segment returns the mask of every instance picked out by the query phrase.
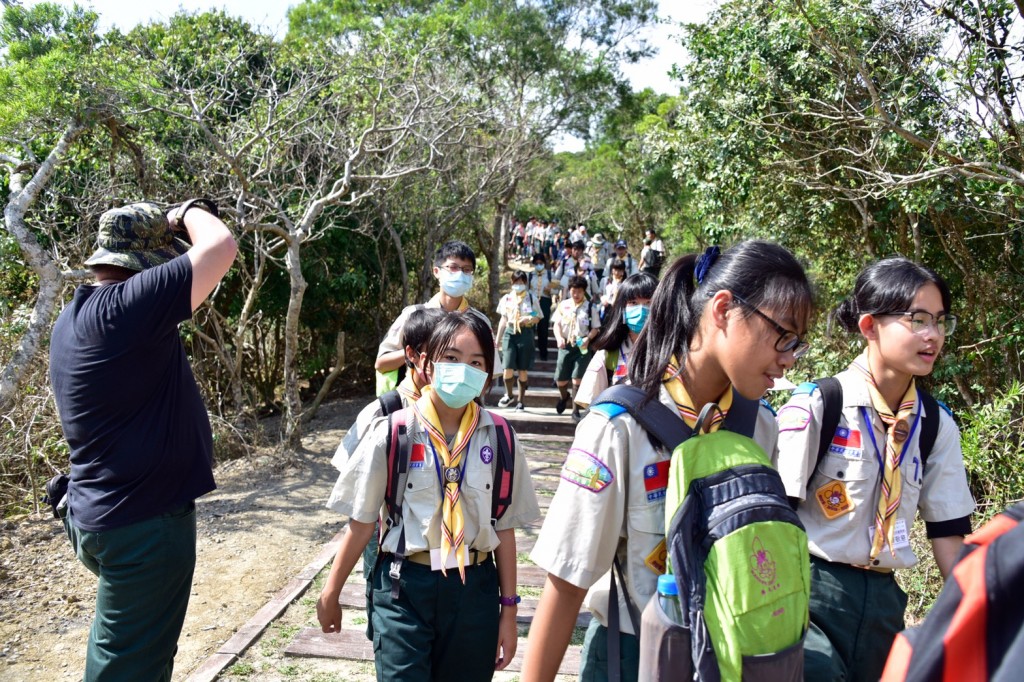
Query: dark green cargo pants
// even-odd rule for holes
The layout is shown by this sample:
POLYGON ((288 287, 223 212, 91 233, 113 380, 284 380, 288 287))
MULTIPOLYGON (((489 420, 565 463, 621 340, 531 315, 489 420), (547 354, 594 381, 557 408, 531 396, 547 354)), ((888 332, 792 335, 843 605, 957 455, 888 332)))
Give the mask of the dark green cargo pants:
POLYGON ((907 597, 897 583, 892 573, 882 573, 826 561, 812 556, 811 566, 810 625, 805 644, 805 681, 816 682, 850 681, 855 682, 877 682, 881 675, 895 635, 904 629, 904 619, 907 597))
POLYGON ((496 567, 492 558, 465 569, 466 583, 462 583, 457 569, 449 569, 446 577, 427 566, 405 561, 401 569, 399 598, 392 601, 391 555, 383 555, 374 570, 372 590, 373 608, 372 615, 373 643, 378 681, 423 682, 427 680, 470 682, 492 680, 498 637, 499 591, 496 567))
POLYGON ((99 578, 95 614, 88 640, 84 680, 109 682, 170 681, 173 662, 189 599, 196 556, 196 516, 194 503, 190 503, 180 509, 124 527, 106 531, 85 531, 74 526, 73 515, 65 513, 63 520, 67 534, 79 560, 99 578))

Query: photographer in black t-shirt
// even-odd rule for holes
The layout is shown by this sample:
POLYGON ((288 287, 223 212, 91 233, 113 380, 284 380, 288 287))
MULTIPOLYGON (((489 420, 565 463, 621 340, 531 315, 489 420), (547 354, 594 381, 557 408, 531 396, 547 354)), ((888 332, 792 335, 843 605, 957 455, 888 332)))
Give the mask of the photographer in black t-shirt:
POLYGON ((80 286, 54 325, 50 349, 50 377, 65 437, 70 447, 70 484, 59 511, 78 559, 99 577, 96 611, 88 642, 84 679, 169 680, 190 593, 196 553, 195 498, 214 489, 211 426, 176 328, 206 299, 230 268, 238 247, 212 202, 194 199, 165 213, 152 203, 139 203, 108 211, 101 216, 96 250, 86 262, 97 282, 80 286))

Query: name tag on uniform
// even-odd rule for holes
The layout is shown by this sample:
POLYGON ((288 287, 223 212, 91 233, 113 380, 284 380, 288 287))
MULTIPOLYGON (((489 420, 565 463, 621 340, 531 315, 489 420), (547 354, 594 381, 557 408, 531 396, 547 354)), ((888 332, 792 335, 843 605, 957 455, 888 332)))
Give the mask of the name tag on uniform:
MULTIPOLYGON (((893 548, 900 549, 910 547, 910 540, 906 520, 903 518, 897 518, 893 527, 893 548)), ((875 531, 873 524, 869 531, 869 542, 873 543, 875 531)))
MULTIPOLYGON (((442 565, 440 548, 430 549, 431 569, 435 571, 441 570, 442 565)), ((449 554, 447 562, 444 568, 449 569, 458 568, 458 564, 457 560, 458 554, 452 550, 449 554)), ((469 552, 467 547, 463 544, 462 553, 464 558, 463 565, 465 566, 469 564, 469 552)))
POLYGON ((665 574, 667 566, 667 545, 666 541, 663 537, 662 539, 652 552, 645 558, 645 565, 657 575, 661 575, 665 574))

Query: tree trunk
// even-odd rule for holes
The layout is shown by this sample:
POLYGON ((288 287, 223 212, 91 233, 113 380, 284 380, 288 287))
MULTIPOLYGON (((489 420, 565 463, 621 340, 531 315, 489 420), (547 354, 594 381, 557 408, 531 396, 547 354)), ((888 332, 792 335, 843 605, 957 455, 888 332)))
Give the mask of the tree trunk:
POLYGON ((9 201, 4 211, 5 225, 14 237, 26 259, 28 265, 39 277, 39 289, 28 326, 11 359, 0 373, 0 410, 6 410, 16 397, 19 386, 48 334, 64 282, 61 272, 46 250, 42 247, 23 219, 29 207, 45 186, 74 141, 85 130, 85 126, 73 122, 66 128, 61 138, 27 184, 22 187, 22 173, 12 167, 9 184, 11 191, 9 201))
POLYGON ((285 260, 290 279, 290 295, 286 316, 284 366, 284 401, 285 405, 284 424, 284 440, 289 447, 296 448, 300 447, 302 406, 299 388, 298 368, 295 361, 297 354, 299 320, 303 297, 307 284, 302 274, 300 257, 301 243, 301 235, 293 235, 289 242, 285 260))

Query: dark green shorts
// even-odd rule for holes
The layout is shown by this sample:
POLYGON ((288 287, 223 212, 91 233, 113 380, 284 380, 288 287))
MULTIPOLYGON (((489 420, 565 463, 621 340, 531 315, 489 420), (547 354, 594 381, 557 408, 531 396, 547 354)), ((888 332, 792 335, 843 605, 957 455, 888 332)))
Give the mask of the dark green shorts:
POLYGON ((560 350, 558 352, 555 375, 556 381, 563 382, 571 379, 581 380, 585 373, 591 357, 589 353, 585 354, 581 353, 579 347, 574 345, 560 350))
POLYGON ((501 344, 503 366, 506 370, 525 371, 533 368, 535 347, 535 330, 531 327, 522 329, 519 334, 512 334, 506 330, 503 336, 501 344))

